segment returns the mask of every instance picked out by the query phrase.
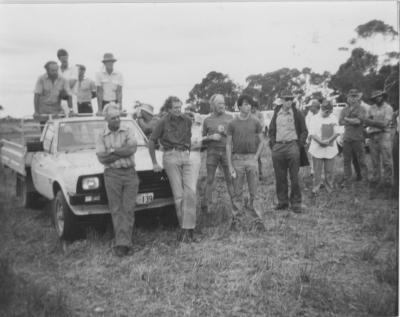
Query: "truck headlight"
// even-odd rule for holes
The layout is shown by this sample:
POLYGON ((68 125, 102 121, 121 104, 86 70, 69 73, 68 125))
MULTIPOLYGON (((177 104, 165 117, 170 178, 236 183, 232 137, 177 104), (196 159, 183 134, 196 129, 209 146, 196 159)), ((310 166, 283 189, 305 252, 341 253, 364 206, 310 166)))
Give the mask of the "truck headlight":
POLYGON ((98 189, 99 187, 99 178, 97 177, 87 177, 82 179, 82 189, 85 190, 89 190, 98 189))

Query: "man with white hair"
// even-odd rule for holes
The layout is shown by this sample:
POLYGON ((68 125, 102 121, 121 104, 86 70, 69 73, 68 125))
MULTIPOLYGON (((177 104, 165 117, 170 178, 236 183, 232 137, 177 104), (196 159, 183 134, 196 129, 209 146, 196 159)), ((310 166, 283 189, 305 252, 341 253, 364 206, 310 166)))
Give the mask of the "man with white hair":
POLYGON ((213 111, 211 115, 205 118, 203 125, 203 136, 207 146, 207 153, 206 164, 207 172, 206 197, 206 203, 203 202, 203 208, 208 209, 212 201, 213 186, 216 172, 218 166, 222 167, 229 195, 232 201, 234 194, 234 189, 232 180, 230 175, 226 152, 226 135, 228 123, 233 120, 233 116, 225 112, 225 99, 223 95, 219 94, 214 94, 210 99, 210 104, 213 111))
POLYGON ((132 247, 132 235, 135 218, 134 211, 138 189, 139 181, 135 168, 134 154, 137 148, 137 142, 132 130, 121 126, 120 121, 120 110, 118 105, 114 103, 110 103, 104 107, 103 113, 108 124, 98 137, 96 145, 96 153, 99 160, 105 167, 104 174, 104 181, 115 234, 115 240, 114 251, 116 255, 120 257, 128 255, 132 247))

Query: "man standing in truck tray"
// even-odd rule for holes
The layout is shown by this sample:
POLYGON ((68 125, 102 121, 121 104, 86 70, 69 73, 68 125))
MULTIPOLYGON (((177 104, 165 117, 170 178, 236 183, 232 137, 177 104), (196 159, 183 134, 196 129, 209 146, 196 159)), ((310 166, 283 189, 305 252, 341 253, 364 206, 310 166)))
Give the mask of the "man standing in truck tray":
POLYGON ((367 132, 370 139, 369 143, 369 147, 372 164, 372 177, 371 181, 374 186, 382 182, 382 187, 388 189, 391 187, 392 179, 392 162, 391 155, 392 147, 391 130, 390 126, 393 118, 393 109, 386 101, 386 92, 382 91, 374 91, 371 96, 371 98, 374 103, 369 108, 367 112, 367 118, 365 119, 365 123, 368 127, 367 132), (381 179, 381 162, 382 160, 383 172, 383 179, 381 179))
POLYGON ((117 256, 121 257, 130 254, 132 250, 132 236, 135 219, 134 210, 139 183, 139 180, 135 168, 134 154, 137 148, 137 143, 133 131, 129 128, 122 127, 120 123, 120 111, 119 106, 114 103, 110 103, 104 108, 103 112, 107 125, 98 137, 96 145, 96 151, 99 161, 105 166, 104 175, 104 181, 115 234, 115 240, 114 251, 117 256))
POLYGON ((183 242, 194 242, 194 230, 196 222, 196 195, 197 177, 194 163, 190 158, 191 134, 192 120, 187 116, 181 112, 182 103, 176 96, 169 96, 163 105, 168 114, 161 118, 155 127, 149 140, 149 151, 153 164, 153 170, 159 173, 162 169, 158 163, 155 154, 155 145, 159 140, 164 150, 163 159, 163 164, 169 180, 174 197, 176 212, 181 229, 177 237, 178 241, 183 242))
POLYGON ((36 83, 34 93, 34 118, 39 121, 42 129, 48 118, 47 115, 54 115, 64 113, 64 111, 61 106, 61 99, 66 98, 68 103, 68 107, 71 113, 72 111, 72 100, 70 87, 67 80, 59 75, 58 66, 55 61, 49 61, 44 66, 47 72, 39 77, 36 83))
POLYGON ((112 53, 105 53, 102 61, 104 65, 104 69, 96 74, 97 97, 98 103, 98 112, 100 113, 105 105, 111 102, 118 104, 119 108, 122 109, 122 95, 123 79, 122 74, 114 70, 114 63, 117 61, 112 53))
MULTIPOLYGON (((57 52, 57 57, 60 62, 59 69, 59 76, 64 78, 68 82, 70 90, 72 91, 78 79, 78 68, 75 66, 71 66, 69 62, 69 56, 68 52, 64 49, 60 48, 57 52)), ((67 102, 66 98, 62 98, 61 103, 62 108, 65 110, 67 109, 67 102)), ((76 96, 72 96, 72 102, 74 108, 76 101, 74 98, 76 96)))
POLYGON ((212 111, 211 115, 206 118, 203 123, 203 139, 207 146, 206 166, 207 170, 206 196, 202 208, 208 210, 212 202, 213 187, 216 171, 218 166, 222 167, 223 170, 228 192, 232 201, 234 197, 234 191, 232 179, 230 175, 228 163, 226 155, 226 134, 228 123, 233 120, 233 116, 225 112, 225 99, 223 95, 219 94, 214 94, 210 99, 210 103, 212 111))
POLYGON ((96 90, 96 86, 93 80, 89 78, 85 78, 86 67, 83 65, 77 65, 79 70, 78 79, 75 85, 73 90, 77 97, 77 109, 78 113, 93 113, 92 103, 91 100, 96 97, 97 93, 96 90))

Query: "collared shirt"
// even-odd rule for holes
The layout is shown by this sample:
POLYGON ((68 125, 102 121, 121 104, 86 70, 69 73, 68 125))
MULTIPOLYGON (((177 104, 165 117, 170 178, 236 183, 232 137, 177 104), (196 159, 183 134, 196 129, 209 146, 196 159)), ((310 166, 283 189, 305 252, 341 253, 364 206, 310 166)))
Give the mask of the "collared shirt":
POLYGON ((220 149, 226 147, 226 134, 228 123, 233 120, 233 116, 226 113, 219 115, 212 113, 211 115, 204 119, 203 126, 203 136, 206 136, 218 133, 221 135, 221 139, 219 141, 211 140, 207 141, 208 148, 216 148, 220 149))
POLYGON ((282 107, 277 115, 276 124, 276 142, 289 141, 298 139, 295 126, 294 118, 294 114, 292 109, 289 109, 289 111, 285 111, 282 107))
MULTIPOLYGON (((117 149, 124 146, 129 145, 134 145, 138 143, 133 132, 130 128, 120 126, 120 128, 116 131, 112 131, 106 126, 103 131, 99 135, 96 144, 96 152, 98 153, 105 152, 110 153, 112 149, 117 149)), ((135 166, 134 155, 133 153, 130 157, 121 158, 114 162, 110 164, 105 164, 105 168, 127 168, 135 166)))
MULTIPOLYGON (((316 136, 323 140, 330 137, 335 134, 340 133, 338 123, 337 117, 331 114, 327 117, 323 117, 320 113, 315 114, 309 122, 309 136, 315 135, 316 136), (326 138, 324 136, 323 130, 326 131, 330 135, 326 135, 326 138)), ((335 141, 329 146, 323 147, 317 143, 314 139, 311 138, 311 143, 309 148, 309 152, 313 157, 320 158, 330 159, 335 157, 338 153, 338 149, 335 141)))
POLYGON ((78 103, 89 102, 91 102, 92 98, 92 92, 96 92, 96 86, 93 80, 92 80, 88 78, 85 78, 81 81, 78 80, 74 86, 74 93, 76 94, 78 103))
POLYGON ((40 76, 37 81, 35 87, 34 93, 39 95, 39 113, 44 114, 58 114, 63 112, 61 105, 61 100, 60 96, 61 92, 63 92, 69 95, 71 94, 70 88, 68 83, 66 79, 62 77, 58 76, 53 82, 46 73, 40 76))
POLYGON ((362 122, 359 124, 345 124, 345 131, 343 137, 343 141, 364 141, 363 125, 366 115, 366 111, 364 107, 360 104, 354 106, 353 107, 347 106, 341 111, 340 115, 339 124, 343 121, 345 117, 353 118, 357 118, 362 122))
POLYGON ((76 81, 77 79, 78 81, 78 68, 75 66, 70 66, 67 68, 63 70, 61 69, 61 65, 59 68, 59 75, 64 78, 69 82, 71 90, 74 85, 76 81))
POLYGON ((387 103, 385 101, 380 107, 375 104, 371 105, 368 110, 367 114, 367 118, 368 117, 374 120, 378 120, 384 123, 385 124, 385 128, 373 127, 372 126, 368 128, 368 132, 370 133, 379 132, 390 132, 390 124, 392 120, 393 114, 393 110, 391 106, 387 103))
POLYGON ((191 145, 191 129, 192 123, 191 119, 187 116, 183 114, 176 116, 169 113, 159 120, 154 129, 150 138, 150 139, 156 143, 158 139, 165 150, 170 150, 174 148, 186 149, 189 150, 191 145))
POLYGON ((118 85, 119 86, 123 87, 123 79, 122 74, 116 71, 114 71, 110 74, 105 70, 102 71, 96 74, 96 86, 104 88, 103 89, 103 100, 106 101, 112 101, 117 99, 117 95, 116 94, 118 85))

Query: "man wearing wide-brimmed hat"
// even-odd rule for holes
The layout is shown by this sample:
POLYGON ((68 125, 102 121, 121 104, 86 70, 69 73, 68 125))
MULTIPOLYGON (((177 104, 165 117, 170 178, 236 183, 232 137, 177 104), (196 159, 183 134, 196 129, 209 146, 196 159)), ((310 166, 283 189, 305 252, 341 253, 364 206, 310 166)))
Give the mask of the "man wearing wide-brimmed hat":
POLYGON ((104 182, 114 229, 115 237, 114 251, 117 256, 127 256, 131 250, 132 244, 132 233, 135 219, 134 210, 139 183, 139 179, 135 170, 135 160, 134 155, 137 148, 137 141, 133 131, 129 128, 121 126, 120 121, 120 110, 118 105, 112 102, 105 106, 103 113, 107 122, 107 126, 100 132, 96 144, 96 153, 99 160, 104 166, 104 182))
POLYGON ((372 181, 376 186, 381 180, 381 161, 382 159, 383 171, 383 185, 387 185, 391 184, 392 172, 391 151, 392 147, 391 140, 391 133, 390 126, 393 115, 393 109, 386 101, 386 91, 377 90, 372 93, 371 100, 375 103, 369 108, 365 122, 368 127, 367 131, 370 139, 369 146, 373 170, 372 175, 372 181))
POLYGON ((123 79, 122 74, 114 70, 114 63, 117 61, 112 53, 105 53, 102 61, 104 65, 104 69, 96 74, 97 97, 98 103, 98 110, 100 113, 105 105, 111 102, 118 104, 119 108, 122 109, 122 95, 123 79))
POLYGON ((341 111, 339 119, 339 124, 344 125, 345 131, 343 137, 343 154, 344 170, 343 185, 348 186, 350 185, 350 180, 352 172, 351 165, 353 155, 356 157, 360 167, 362 179, 367 182, 368 178, 368 171, 365 159, 364 140, 363 124, 366 118, 366 110, 361 104, 361 94, 358 89, 349 89, 347 97, 347 106, 341 111))
POLYGON ((276 106, 273 117, 271 121, 269 129, 270 147, 272 151, 272 158, 276 181, 276 190, 278 199, 278 203, 275 207, 276 210, 288 209, 290 202, 293 213, 302 213, 302 196, 298 177, 299 167, 309 165, 306 152, 304 148, 308 133, 306 126, 304 117, 301 112, 296 109, 294 102, 294 97, 291 92, 287 91, 281 94, 281 98, 283 102, 282 106, 276 106), (290 198, 288 194, 288 183, 287 176, 288 172, 291 180, 291 187, 290 198))
POLYGON ((158 119, 154 114, 154 109, 152 105, 148 104, 142 104, 138 107, 137 114, 137 120, 138 124, 147 137, 149 138, 155 126, 158 121, 158 119))

